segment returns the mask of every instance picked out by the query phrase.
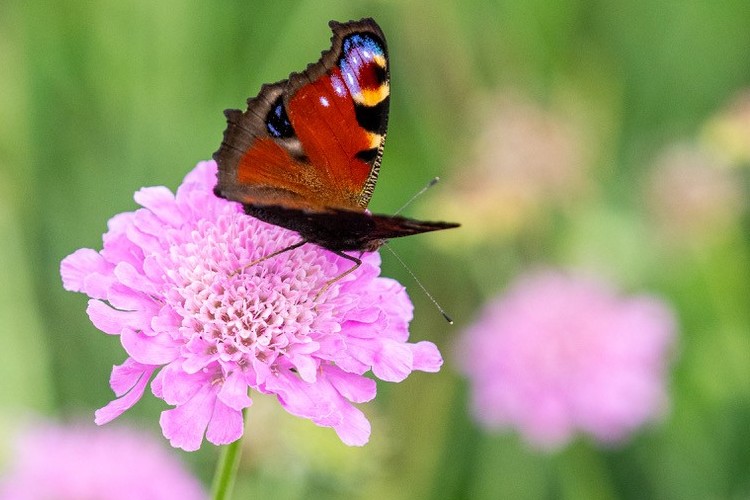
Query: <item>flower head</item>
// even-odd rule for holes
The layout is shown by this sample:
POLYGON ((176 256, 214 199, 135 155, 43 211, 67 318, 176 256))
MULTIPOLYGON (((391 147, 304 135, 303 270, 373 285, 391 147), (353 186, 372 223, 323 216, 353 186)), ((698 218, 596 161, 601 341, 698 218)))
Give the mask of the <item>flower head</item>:
POLYGON ((41 500, 46 499, 71 500, 103 498, 114 500, 125 500, 136 498, 159 500, 195 500, 207 498, 199 481, 190 475, 178 460, 147 435, 123 428, 93 429, 82 427, 45 424, 31 427, 18 437, 11 467, 0 485, 0 500, 41 500))
POLYGON ((549 271, 530 275, 519 280, 501 297, 488 305, 477 322, 466 331, 462 340, 461 364, 472 385, 473 411, 480 424, 490 429, 514 427, 531 443, 541 448, 554 448, 567 442, 575 432, 587 433, 603 443, 620 441, 645 422, 659 415, 666 402, 665 379, 668 357, 674 334, 674 319, 669 310, 658 300, 645 297, 621 298, 606 284, 549 271))
POLYGON ((379 254, 363 254, 361 266, 316 297, 328 281, 351 267, 351 262, 321 248, 309 244, 248 267, 243 266, 299 241, 297 234, 257 220, 243 213, 241 205, 214 197, 216 163, 204 161, 187 176, 175 195, 163 187, 143 188, 134 197, 143 208, 111 218, 101 252, 82 248, 62 261, 61 272, 65 289, 89 294, 88 315, 95 326, 106 333, 118 335, 129 358, 112 370, 111 385, 118 398, 97 412, 95 421, 100 424, 113 420, 139 400, 153 374, 152 393, 175 407, 162 413, 160 421, 165 436, 173 445, 190 451, 199 448, 204 434, 210 443, 225 444, 240 438, 243 428, 241 410, 252 405, 249 390, 275 395, 288 412, 334 429, 345 444, 362 446, 369 438, 370 426, 363 413, 351 404, 370 401, 376 393, 375 381, 363 375, 368 371, 385 381, 402 381, 412 370, 437 371, 443 361, 434 343, 407 343, 412 307, 404 288, 393 280, 379 277, 379 254))

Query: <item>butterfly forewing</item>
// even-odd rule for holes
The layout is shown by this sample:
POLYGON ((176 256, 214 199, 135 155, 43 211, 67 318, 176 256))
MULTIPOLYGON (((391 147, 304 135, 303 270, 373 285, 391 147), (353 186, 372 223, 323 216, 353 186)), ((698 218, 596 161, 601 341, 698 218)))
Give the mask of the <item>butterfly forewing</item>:
POLYGON ((260 205, 279 204, 301 209, 319 210, 323 207, 364 209, 369 201, 377 178, 386 133, 390 88, 387 49, 383 33, 372 19, 343 24, 332 22, 332 47, 323 53, 320 60, 301 73, 293 73, 288 79, 263 87, 257 97, 248 100, 248 110, 244 113, 237 110, 227 110, 228 127, 221 147, 214 156, 220 167, 217 195, 243 203, 260 205))

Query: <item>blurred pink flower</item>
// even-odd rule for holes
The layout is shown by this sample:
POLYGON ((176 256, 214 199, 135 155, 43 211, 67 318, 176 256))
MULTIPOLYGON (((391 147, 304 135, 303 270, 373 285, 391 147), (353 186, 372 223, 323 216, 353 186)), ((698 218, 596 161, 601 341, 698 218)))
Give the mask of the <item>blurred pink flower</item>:
POLYGON ((710 151, 691 144, 677 144, 663 151, 657 158, 647 179, 645 196, 651 213, 661 233, 667 240, 681 244, 686 242, 701 243, 708 237, 719 234, 737 221, 745 206, 741 181, 736 170, 728 168, 728 164, 720 157, 710 151))
POLYGON ((381 380, 399 382, 413 370, 438 371, 443 361, 434 343, 407 343, 412 307, 404 288, 393 280, 379 277, 379 254, 364 254, 361 267, 329 288, 316 302, 316 294, 328 281, 350 267, 352 263, 314 245, 306 245, 235 273, 246 264, 300 240, 297 234, 246 216, 240 205, 214 197, 216 163, 204 161, 187 176, 175 195, 163 187, 143 188, 134 197, 143 208, 111 218, 101 252, 82 248, 62 261, 61 272, 65 289, 89 294, 88 315, 95 326, 106 333, 118 335, 129 358, 112 370, 111 386, 118 398, 95 413, 99 425, 118 417, 139 400, 153 374, 152 393, 176 408, 162 412, 160 424, 171 445, 188 450, 198 450, 204 437, 218 446, 238 439, 243 433, 242 409, 251 406, 250 389, 275 396, 288 412, 334 429, 345 444, 362 445, 369 440, 370 426, 363 413, 352 405, 374 399, 376 383, 363 375, 370 370, 381 380))
POLYGON ((199 482, 188 473, 177 458, 159 446, 151 436, 122 428, 102 429, 44 424, 29 429, 17 438, 15 453, 11 461, 11 469, 4 475, 0 489, 0 500, 70 500, 93 499, 124 500, 136 499, 167 500, 194 500, 208 498, 199 482))
POLYGON ((551 449, 564 445, 577 432, 587 433, 603 443, 620 441, 642 424, 660 415, 666 403, 666 374, 670 349, 674 340, 675 321, 669 309, 657 299, 645 297, 621 298, 607 284, 548 271, 534 273, 519 279, 503 296, 488 304, 477 322, 466 331, 462 339, 460 362, 471 383, 473 412, 480 424, 489 429, 516 428, 529 442, 540 448, 551 449))

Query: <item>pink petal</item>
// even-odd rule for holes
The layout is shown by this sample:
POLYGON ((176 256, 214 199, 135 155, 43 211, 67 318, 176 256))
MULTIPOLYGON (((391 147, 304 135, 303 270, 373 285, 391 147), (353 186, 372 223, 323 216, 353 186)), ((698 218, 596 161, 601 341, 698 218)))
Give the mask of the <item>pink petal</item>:
POLYGON ((183 352, 183 362, 182 367, 185 372, 189 374, 196 373, 210 365, 220 358, 220 354, 216 350, 215 345, 210 343, 203 338, 195 336, 185 346, 185 352, 183 352))
POLYGON ((287 381, 291 381, 290 390, 286 391, 284 400, 280 400, 285 408, 292 413, 298 411, 318 425, 333 428, 345 444, 352 446, 362 446, 369 440, 370 430, 370 425, 363 413, 346 401, 326 379, 314 384, 308 384, 295 378, 287 377, 287 381))
POLYGON ((127 229, 132 223, 134 216, 134 212, 124 212, 113 216, 107 223, 108 231, 104 234, 105 246, 109 237, 124 235, 127 229))
POLYGON ((156 375, 153 379, 151 383, 151 391, 153 395, 160 399, 164 399, 163 393, 164 393, 163 383, 164 377, 163 378, 164 369, 161 369, 156 375))
POLYGON ((150 295, 157 295, 159 291, 151 280, 147 278, 133 266, 130 263, 122 262, 115 265, 114 274, 120 283, 133 290, 150 295))
POLYGON ((339 422, 339 418, 333 415, 335 410, 329 394, 325 393, 327 388, 330 394, 330 387, 324 380, 314 384, 309 384, 302 381, 293 374, 281 372, 277 377, 269 377, 265 387, 271 393, 275 393, 283 407, 292 414, 305 418, 309 418, 319 425, 331 426, 339 422))
POLYGON ((235 410, 241 410, 251 405, 252 401, 248 394, 248 386, 245 379, 239 371, 235 371, 227 376, 224 381, 218 394, 218 399, 227 406, 235 410))
MULTIPOLYGON (((375 328, 373 323, 364 323, 356 321, 346 321, 342 327, 348 337, 353 337, 359 339, 372 339, 378 337, 382 335, 378 335, 380 328, 375 328)), ((379 317, 382 324, 384 327, 385 318, 382 314, 379 317)))
POLYGON ((399 382, 406 378, 412 370, 413 360, 412 352, 408 345, 388 339, 381 339, 363 340, 353 339, 348 343, 347 351, 355 358, 371 366, 374 375, 383 380, 393 382, 399 382))
POLYGON ((186 219, 207 218, 216 217, 219 213, 238 212, 242 210, 241 205, 233 203, 228 203, 218 198, 212 193, 188 190, 185 192, 178 190, 177 201, 177 207, 186 219))
POLYGON ((345 352, 345 343, 343 339, 338 336, 327 336, 318 340, 319 348, 317 354, 321 359, 334 360, 343 352, 345 352))
POLYGON ((174 310, 171 306, 166 305, 161 307, 161 308, 157 314, 151 321, 151 328, 154 333, 167 332, 172 332, 177 330, 181 324, 181 318, 174 310))
POLYGON ((160 256, 149 255, 144 257, 143 266, 143 275, 158 286, 163 285, 165 278, 165 269, 161 260, 160 256))
POLYGON ((282 375, 276 378, 277 385, 271 387, 277 394, 283 407, 292 414, 311 419, 315 424, 333 428, 345 444, 352 446, 362 446, 368 441, 370 433, 370 425, 364 415, 341 396, 328 381, 322 378, 314 384, 308 384, 291 375, 282 375))
POLYGON ((175 343, 170 336, 164 334, 152 336, 146 335, 138 331, 126 328, 122 331, 121 338, 121 342, 126 352, 135 360, 141 363, 153 365, 160 365, 169 363, 178 358, 180 353, 180 344, 175 343))
POLYGON ((156 367, 139 363, 128 357, 121 365, 117 365, 113 367, 110 377, 110 386, 117 397, 121 396, 130 390, 145 376, 149 378, 154 371, 156 367))
MULTIPOLYGON (((358 270, 356 276, 350 275, 353 279, 344 282, 342 289, 355 294, 360 295, 363 287, 368 287, 376 282, 380 271, 380 255, 376 252, 365 252, 360 258, 362 264, 358 270)), ((340 271, 342 272, 351 267, 351 262, 337 257, 340 271)))
MULTIPOLYGON (((167 227, 173 227, 167 224, 155 214, 148 210, 139 210, 136 211, 133 223, 137 230, 145 234, 152 236, 158 236, 164 233, 167 227)), ((173 210, 177 211, 175 206, 173 210)))
POLYGON ((199 162, 197 166, 187 174, 178 189, 177 194, 178 199, 190 192, 195 191, 203 192, 212 190, 216 183, 217 179, 217 164, 212 160, 199 162))
POLYGON ((165 223, 175 227, 180 226, 183 222, 179 212, 176 210, 174 194, 168 188, 161 186, 151 187, 143 188, 134 194, 134 200, 139 204, 153 213, 165 223))
MULTIPOLYGON (((149 379, 155 368, 151 367, 142 372, 140 376, 132 387, 131 390, 121 397, 112 401, 104 407, 95 412, 95 424, 102 425, 107 423, 118 417, 137 402, 139 401, 143 394, 149 379)), ((117 366, 112 372, 112 388, 123 385, 123 381, 115 381, 113 380, 117 377, 115 373, 117 366)), ((133 374, 128 374, 127 377, 130 381, 133 374)))
MULTIPOLYGON (((126 235, 127 239, 139 248, 143 254, 143 255, 156 254, 163 252, 162 246, 158 236, 150 235, 139 230, 134 224, 126 228, 126 235)), ((142 257, 139 262, 142 263, 143 257, 142 257)))
POLYGON ((110 263, 128 262, 137 267, 143 261, 143 254, 142 249, 138 248, 131 240, 127 238, 127 231, 131 227, 134 216, 134 212, 128 212, 115 215, 108 222, 109 231, 103 235, 103 249, 100 254, 110 263))
POLYGON ((234 442, 242 436, 244 429, 244 425, 242 412, 231 408, 221 403, 221 401, 216 401, 213 413, 209 422, 206 434, 206 439, 213 444, 218 445, 224 445, 234 442))
POLYGON ((438 372, 443 364, 443 359, 437 347, 432 343, 427 341, 423 341, 415 344, 408 344, 412 351, 413 355, 413 364, 412 369, 427 372, 438 372))
POLYGON ((359 410, 351 406, 342 406, 341 408, 343 415, 341 421, 338 425, 334 426, 334 429, 343 443, 349 446, 364 446, 369 440, 371 432, 371 425, 363 413, 359 410))
MULTIPOLYGON (((86 284, 86 279, 92 275, 104 275, 108 273, 111 267, 102 257, 99 253, 91 249, 83 248, 76 251, 62 260, 60 267, 60 271, 64 288, 70 291, 83 292, 88 294, 94 298, 104 298, 103 295, 93 296, 86 284)), ((101 294, 102 287, 90 286, 101 294)))
POLYGON ((381 314, 381 308, 373 306, 371 307, 357 309, 352 311, 347 314, 347 319, 350 321, 356 321, 362 323, 374 323, 380 318, 381 314))
POLYGON ((110 274, 103 274, 94 273, 87 275, 84 281, 84 291, 90 298, 106 299, 112 286, 116 285, 116 279, 110 274))
POLYGON ((372 361, 372 370, 374 375, 384 381, 399 382, 403 380, 411 373, 413 364, 413 355, 411 350, 408 345, 387 339, 381 339, 382 349, 376 353, 372 361))
POLYGON ((172 446, 188 451, 195 451, 199 449, 205 432, 211 418, 216 401, 216 389, 209 385, 201 387, 189 400, 173 409, 161 412, 160 423, 163 434, 170 442, 172 446))
POLYGON ((170 405, 180 405, 185 403, 192 398, 202 387, 211 386, 211 376, 206 373, 187 374, 182 370, 181 361, 177 360, 165 366, 159 373, 153 384, 159 388, 160 392, 157 396, 161 398, 170 405))
POLYGON ((287 349, 286 356, 289 360, 296 368, 303 381, 315 383, 319 362, 311 354, 317 352, 320 346, 317 342, 294 344, 287 349))
POLYGON ((108 302, 114 307, 121 310, 136 311, 140 311, 153 317, 157 315, 161 306, 150 297, 144 293, 136 291, 124 285, 117 283, 110 287, 107 297, 108 302))
POLYGON ((336 365, 346 372, 361 375, 370 370, 371 366, 368 364, 353 357, 349 352, 341 350, 335 357, 331 359, 336 365))
POLYGON ((96 328, 107 334, 118 335, 125 329, 131 328, 139 328, 144 319, 140 313, 131 311, 120 311, 109 306, 100 300, 92 299, 88 301, 87 313, 90 319, 96 328))
POLYGON ((323 369, 326 378, 339 393, 348 400, 354 403, 363 403, 371 400, 375 397, 377 388, 375 381, 363 376, 345 372, 334 365, 325 365, 323 369))
POLYGON ((252 370, 248 370, 245 374, 245 379, 249 386, 258 390, 264 393, 273 393, 274 391, 265 387, 268 380, 273 384, 276 378, 275 374, 268 365, 254 357, 251 360, 252 370))
POLYGON ((382 278, 374 282, 372 286, 368 287, 370 293, 377 295, 378 301, 381 305, 382 310, 389 319, 389 327, 388 334, 390 338, 405 342, 408 338, 408 325, 413 317, 413 311, 414 307, 408 296, 406 290, 401 284, 394 280, 389 278, 382 278))

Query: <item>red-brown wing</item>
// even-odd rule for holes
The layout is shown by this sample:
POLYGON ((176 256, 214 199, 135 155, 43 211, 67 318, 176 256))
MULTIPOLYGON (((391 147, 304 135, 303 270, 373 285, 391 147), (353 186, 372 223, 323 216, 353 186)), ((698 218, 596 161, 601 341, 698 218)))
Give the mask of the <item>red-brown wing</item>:
POLYGON ((390 87, 387 50, 384 34, 371 18, 343 24, 330 22, 333 33, 331 49, 322 53, 321 59, 301 73, 294 73, 286 80, 262 87, 257 97, 249 99, 247 111, 229 110, 225 112, 228 124, 221 147, 213 156, 219 166, 217 195, 248 205, 270 206, 277 205, 308 210, 324 210, 329 207, 363 211, 369 201, 376 182, 386 134, 390 87))

